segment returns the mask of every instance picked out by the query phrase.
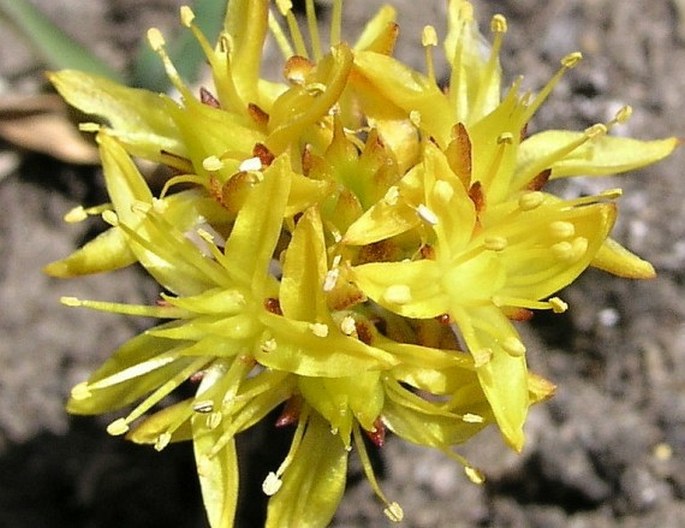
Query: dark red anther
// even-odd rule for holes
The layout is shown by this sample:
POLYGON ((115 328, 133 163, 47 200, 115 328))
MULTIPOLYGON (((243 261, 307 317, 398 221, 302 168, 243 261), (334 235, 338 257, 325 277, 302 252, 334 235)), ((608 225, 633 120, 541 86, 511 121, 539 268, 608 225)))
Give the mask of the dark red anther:
POLYGON ((267 311, 274 314, 279 315, 284 315, 281 309, 279 300, 277 298, 269 297, 264 300, 264 306, 267 311))
POLYGON ((362 342, 367 345, 371 345, 373 338, 373 331, 368 327, 370 326, 363 321, 359 321, 355 320, 355 329, 357 334, 357 338, 362 342))
POLYGON ((189 377, 189 381, 195 384, 200 382, 204 378, 205 372, 204 370, 201 370, 194 373, 189 377))
POLYGON ((548 168, 544 170, 537 175, 531 180, 528 183, 525 187, 526 190, 533 191, 537 191, 541 190, 550 178, 551 174, 551 169, 548 168))
POLYGON ((254 157, 258 157, 263 167, 267 167, 271 165, 271 164, 275 158, 274 154, 262 143, 256 143, 253 149, 252 153, 254 157))
POLYGON ((302 402, 300 397, 292 396, 286 403, 280 415, 275 422, 275 426, 279 428, 294 424, 299 420, 302 402))
POLYGON ((222 107, 218 99, 210 92, 205 88, 200 86, 200 99, 202 103, 206 105, 218 109, 222 107))
POLYGON ((269 118, 269 114, 257 105, 253 103, 248 103, 248 113, 250 116, 258 125, 265 126, 268 124, 269 118))
POLYGON ((451 319, 448 313, 444 313, 435 317, 436 321, 442 325, 448 325, 451 323, 451 319))
POLYGON ((471 185, 468 191, 469 198, 471 199, 475 206, 476 212, 478 213, 484 210, 486 203, 485 195, 483 191, 481 181, 477 181, 471 185))
POLYGON ((421 256, 425 259, 434 260, 435 258, 435 252, 434 247, 428 244, 425 244, 421 246, 420 251, 421 256))
POLYGON ((385 441, 386 429, 379 416, 374 422, 374 430, 372 431, 364 430, 364 432, 374 445, 379 448, 383 447, 385 441))

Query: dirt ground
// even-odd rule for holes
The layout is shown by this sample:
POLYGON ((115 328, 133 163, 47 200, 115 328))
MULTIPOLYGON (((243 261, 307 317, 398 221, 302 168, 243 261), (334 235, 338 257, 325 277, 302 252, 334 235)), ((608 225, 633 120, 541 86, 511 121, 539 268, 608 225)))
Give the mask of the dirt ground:
MULTIPOLYGON (((592 269, 561 295, 572 307, 565 315, 537 316, 525 330, 532 367, 559 385, 557 397, 533 410, 527 429, 528 443, 521 456, 508 451, 494 431, 486 431, 462 450, 488 476, 484 486, 469 483, 460 468, 437 453, 390 439, 376 459, 386 494, 405 508, 405 527, 439 528, 466 527, 685 527, 685 219, 683 173, 685 154, 682 150, 667 161, 620 179, 577 181, 558 190, 572 196, 621 185, 625 192, 614 236, 656 265, 658 279, 641 282, 618 279, 592 269)), ((84 419, 66 416, 62 406, 71 386, 82 379, 120 343, 143 327, 144 321, 65 308, 58 304, 60 295, 149 303, 157 289, 137 268, 111 275, 67 282, 50 279, 40 274, 40 266, 68 253, 96 232, 98 224, 65 225, 60 218, 74 205, 104 202, 103 183, 97 168, 68 164, 0 142, 0 525, 13 528, 206 527, 189 445, 171 446, 160 454, 106 435, 107 418, 84 419)), ((502 12, 510 22, 502 62, 509 81, 524 73, 527 88, 540 89, 566 53, 580 49, 586 57, 581 66, 569 73, 533 121, 531 131, 552 128, 579 129, 610 118, 621 104, 631 104, 635 116, 619 133, 645 139, 685 133, 685 2, 674 0, 480 0, 476 7, 484 29, 492 13, 502 12)), ((130 66, 136 44, 148 26, 175 28, 178 0, 34 0, 67 31, 118 69, 130 66)), ((263 500, 259 486, 266 472, 279 465, 285 442, 268 427, 256 429, 242 440, 243 484, 239 526, 258 526, 263 500)), ((42 65, 10 28, 0 20, 0 100, 13 93, 31 94, 43 88, 42 65)), ((399 54, 417 66, 421 66, 420 30, 428 22, 443 30, 444 0, 422 2, 398 0, 401 30, 399 54)), ((333 526, 340 528, 384 526, 388 524, 354 462, 348 491, 333 526)), ((345 7, 349 31, 381 2, 348 0, 345 7)))

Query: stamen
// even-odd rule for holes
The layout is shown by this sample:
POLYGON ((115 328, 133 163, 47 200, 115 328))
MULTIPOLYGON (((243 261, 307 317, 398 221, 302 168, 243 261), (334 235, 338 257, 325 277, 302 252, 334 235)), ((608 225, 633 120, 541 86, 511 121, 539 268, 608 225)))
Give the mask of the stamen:
POLYGON ((471 413, 467 413, 462 416, 462 420, 466 423, 472 423, 477 424, 484 423, 484 419, 482 416, 475 414, 471 413))
POLYGON ((288 25, 292 41, 294 43, 297 54, 307 58, 310 58, 306 48, 303 37, 296 19, 292 12, 292 4, 291 0, 276 0, 276 4, 282 16, 285 18, 288 25))
POLYGON ((425 221, 431 225, 434 226, 438 224, 439 220, 436 214, 425 205, 421 203, 416 209, 419 216, 425 221))
POLYGON ((579 52, 574 52, 564 57, 561 61, 561 66, 562 66, 539 93, 528 107, 523 117, 522 122, 528 122, 534 114, 568 70, 574 68, 582 59, 582 54, 579 52))
POLYGON ((159 452, 163 450, 170 442, 172 438, 172 434, 168 432, 163 432, 165 433, 160 434, 155 441, 154 445, 154 449, 159 452))
POLYGON ((209 172, 215 172, 220 170, 224 168, 224 163, 221 159, 214 155, 212 155, 202 160, 202 164, 203 168, 209 172))
POLYGON ((355 320, 352 316, 346 315, 342 320, 340 324, 340 328, 343 333, 348 336, 352 336, 356 331, 356 324, 355 320))
POLYGON ((552 236, 556 238, 563 239, 572 237, 575 233, 575 227, 573 223, 565 221, 554 221, 549 225, 549 229, 552 236))
POLYGON ((433 49, 438 43, 437 33, 434 27, 430 25, 426 25, 423 29, 422 36, 422 45, 425 50, 425 57, 427 72, 427 76, 436 84, 436 80, 433 55, 433 49))
POLYGON ((335 46, 341 42, 342 26, 342 0, 334 0, 333 7, 331 22, 330 39, 330 43, 331 47, 335 46))
POLYGON ((558 297, 553 297, 548 300, 548 302, 553 312, 558 314, 563 313, 568 310, 568 304, 558 297))
POLYGON ((245 160, 240 163, 238 170, 243 172, 254 171, 259 171, 263 168, 261 159, 258 157, 253 157, 245 160))
POLYGON ((90 216, 100 215, 107 210, 111 210, 113 204, 107 203, 98 206, 94 206, 87 209, 80 205, 70 210, 68 213, 64 215, 63 220, 68 223, 78 223, 86 219, 90 216))
POLYGON ((395 284, 388 287, 383 294, 383 299, 388 303, 401 305, 406 304, 412 301, 411 291, 408 285, 404 284, 395 284))
POLYGON ((329 329, 328 325, 321 323, 310 323, 309 328, 315 336, 323 338, 328 337, 329 329))
POLYGON ((260 349, 265 353, 270 353, 274 352, 277 348, 277 344, 276 339, 272 338, 265 341, 260 345, 260 349))
POLYGON ((174 86, 187 102, 193 100, 192 94, 182 80, 166 51, 165 47, 166 43, 162 34, 157 28, 150 28, 147 34, 148 42, 153 50, 161 59, 168 78, 174 86))
MULTIPOLYGON (((483 106, 486 101, 486 97, 492 90, 491 86, 494 76, 498 71, 498 62, 504 35, 507 31, 507 22, 505 17, 500 14, 496 14, 491 18, 490 30, 494 33, 494 37, 487 65, 485 67, 479 85, 480 89, 474 102, 472 111, 474 116, 481 116, 484 112, 483 106)), ((499 85, 495 88, 499 91, 499 85)))
POLYGON ((522 193, 518 200, 519 208, 523 211, 530 211, 537 208, 544 202, 545 198, 544 194, 539 191, 529 191, 522 193))
POLYGON ((526 349, 522 342, 516 337, 510 336, 505 339, 502 343, 502 347, 506 353, 513 357, 521 357, 525 355, 526 349))
POLYGON ((474 360, 474 366, 477 368, 481 367, 485 365, 491 361, 493 353, 491 349, 487 348, 483 348, 472 351, 472 355, 474 360))
POLYGON ((262 489, 265 495, 269 496, 273 496, 281 488, 282 484, 282 480, 273 472, 269 472, 262 484, 262 489))
POLYGON ((94 310, 127 315, 147 317, 175 319, 185 317, 189 314, 184 310, 180 310, 170 306, 160 306, 136 305, 121 303, 87 300, 82 300, 75 297, 64 296, 60 298, 60 302, 66 306, 71 307, 84 307, 94 310))
POLYGON ((269 30, 270 30, 283 56, 286 61, 295 54, 292 47, 281 26, 271 11, 269 9, 268 22, 269 30))
POLYGON ((498 252, 503 250, 507 248, 508 242, 505 237, 497 236, 490 237, 486 237, 483 243, 485 249, 498 252))
POLYGON ((464 465, 464 471, 469 480, 475 484, 479 485, 485 483, 485 477, 481 471, 469 465, 464 465))
POLYGON ((312 47, 313 55, 314 60, 318 62, 322 59, 323 55, 321 49, 321 45, 318 27, 318 21, 316 15, 316 11, 314 3, 314 0, 306 0, 306 14, 311 47, 312 47))
POLYGON ((394 185, 389 187, 385 194, 383 198, 384 203, 389 206, 393 206, 397 204, 400 196, 399 187, 394 185))

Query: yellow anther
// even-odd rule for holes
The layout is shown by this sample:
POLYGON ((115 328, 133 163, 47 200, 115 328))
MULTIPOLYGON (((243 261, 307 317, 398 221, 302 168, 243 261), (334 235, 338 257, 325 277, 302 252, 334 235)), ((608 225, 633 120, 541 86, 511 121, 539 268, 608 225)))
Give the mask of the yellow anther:
POLYGON ((563 313, 568 310, 568 304, 558 297, 553 297, 548 300, 548 302, 551 307, 553 312, 558 314, 563 313))
POLYGON ((276 0, 276 4, 279 11, 282 16, 286 16, 292 9, 292 4, 291 0, 276 0))
POLYGON ((422 117, 420 111, 416 110, 413 110, 409 112, 409 119, 412 124, 417 128, 421 127, 421 123, 422 117))
POLYGON ((495 251, 501 251, 505 249, 508 245, 508 241, 505 237, 497 236, 490 237, 486 237, 483 243, 484 248, 488 250, 495 251))
POLYGON ((321 323, 312 323, 308 325, 310 329, 315 336, 323 338, 327 336, 329 332, 329 328, 328 325, 321 323))
POLYGON ((560 62, 563 67, 568 69, 573 68, 581 61, 583 57, 581 52, 574 52, 569 54, 562 58, 560 62))
POLYGON ((159 29, 155 28, 150 28, 147 33, 147 39, 152 49, 156 52, 162 51, 166 43, 162 34, 159 29))
POLYGON ((60 303, 61 303, 66 306, 71 307, 78 307, 82 306, 82 303, 78 298, 69 296, 64 296, 60 298, 60 303))
MULTIPOLYGON (((259 157, 254 157, 243 160, 239 166, 239 170, 244 172, 253 171, 259 171, 263 168, 261 160, 259 157)), ((204 161, 203 164, 204 167, 204 161)))
POLYGON ((508 31, 508 27, 506 18, 501 14, 495 14, 492 18, 490 24, 490 28, 491 32, 496 33, 505 33, 508 31))
POLYGON ((399 199, 400 194, 398 186, 394 185, 389 187, 384 196, 383 200, 387 205, 392 206, 396 205, 399 199))
POLYGON ((195 18, 195 14, 189 6, 183 5, 180 9, 180 16, 182 24, 187 28, 191 27, 192 24, 195 18))
POLYGON ((476 484, 483 484, 485 481, 485 477, 482 472, 475 468, 471 466, 465 466, 464 471, 470 481, 476 484))
POLYGON ((224 163, 216 156, 213 155, 206 158, 202 161, 202 165, 204 169, 211 172, 220 170, 224 167, 224 163))
POLYGON ((171 434, 167 432, 163 432, 165 433, 160 434, 155 441, 154 446, 155 451, 162 451, 170 442, 172 438, 171 434))
POLYGON ((504 132, 497 137, 497 143, 500 144, 511 144, 513 141, 514 137, 512 133, 508 132, 504 132))
POLYGON ((482 416, 475 414, 471 413, 467 413, 462 416, 462 421, 466 423, 470 423, 479 424, 484 422, 484 418, 482 416))
POLYGON ((65 222, 70 223, 77 223, 82 221, 86 219, 88 215, 83 207, 84 206, 77 206, 69 211, 63 218, 65 222))
POLYGON ((608 189, 604 191, 601 192, 600 195, 605 198, 613 200, 618 198, 622 196, 623 192, 624 191, 620 188, 615 188, 611 189, 608 189))
POLYGON ((206 414, 212 412, 214 409, 214 402, 211 400, 203 400, 205 401, 200 401, 193 404, 193 410, 201 414, 206 414))
POLYGON ((553 237, 561 239, 568 238, 572 237, 575 233, 575 227, 573 223, 565 221, 553 221, 549 226, 550 233, 553 237))
POLYGON ((519 198, 518 201, 519 208, 524 211, 529 211, 534 209, 540 206, 544 202, 545 198, 543 193, 539 191, 531 191, 523 193, 519 198))
POLYGON ((340 328, 344 335, 350 336, 354 334, 356 330, 356 326, 355 319, 351 316, 348 315, 343 318, 340 324, 340 328))
POLYGON ((223 418, 223 415, 221 411, 215 411, 208 414, 206 421, 206 425, 208 429, 213 430, 217 428, 220 425, 223 418))
POLYGON ((401 507, 397 502, 392 502, 382 511, 390 521, 398 523, 403 521, 404 515, 403 509, 401 507))
POLYGON ((383 298, 387 303, 402 305, 411 302, 412 298, 411 291, 408 285, 404 284, 395 284, 388 287, 383 294, 383 298))
POLYGON ((277 344, 276 339, 272 338, 265 341, 260 345, 260 349, 265 353, 269 353, 274 352, 277 348, 277 344))
POLYGON ((420 204, 416 210, 418 214, 423 220, 432 225, 437 225, 439 220, 436 214, 424 204, 420 204))
POLYGON ((92 394, 88 386, 88 382, 81 382, 73 387, 70 394, 72 399, 77 400, 84 400, 92 396, 92 394))
POLYGON ((129 431, 129 426, 124 418, 119 418, 108 425, 106 430, 110 435, 115 436, 119 436, 124 434, 129 431))
POLYGON ((491 361, 492 357, 492 350, 488 348, 482 348, 472 352, 473 357, 474 361, 474 365, 476 368, 481 367, 487 364, 491 361))
POLYGON ((340 274, 339 268, 330 269, 326 274, 323 285, 323 292, 329 292, 333 290, 336 284, 340 274))
POLYGON ((633 111, 632 106, 626 105, 619 109, 615 116, 614 121, 617 123, 625 123, 631 118, 633 111))
POLYGON ((99 132, 101 128, 101 125, 97 123, 91 122, 83 122, 78 125, 78 127, 79 131, 84 132, 99 132))
POLYGON ((587 238, 583 237, 578 237, 573 240, 572 245, 572 258, 574 262, 580 259, 585 255, 587 251, 589 246, 589 242, 587 238))
POLYGON ((597 123, 585 129, 584 134, 591 139, 594 139, 601 136, 605 135, 608 131, 607 126, 601 123, 597 123))
POLYGON ((524 355, 526 351, 524 344, 516 337, 510 336, 505 339, 502 343, 502 347, 506 353, 513 357, 520 357, 524 355))
POLYGON ((445 204, 449 203, 452 198, 454 194, 454 188, 447 181, 443 180, 437 180, 434 185, 432 192, 436 200, 440 201, 441 203, 445 204))
POLYGON ((431 46, 437 46, 438 42, 437 34, 434 26, 430 25, 426 25, 423 29, 422 34, 422 46, 426 47, 431 46))
POLYGON ((568 261, 572 260, 573 252, 573 247, 571 243, 567 241, 563 241, 555 244, 551 246, 551 250, 556 258, 563 261, 568 261))
POLYGON ((110 210, 108 210, 103 212, 101 216, 103 220, 104 221, 108 224, 112 226, 116 226, 119 224, 119 220, 117 214, 110 210))
POLYGON ((273 496, 281 488, 282 484, 282 480, 273 472, 269 472, 262 484, 262 489, 265 495, 269 496, 273 496))

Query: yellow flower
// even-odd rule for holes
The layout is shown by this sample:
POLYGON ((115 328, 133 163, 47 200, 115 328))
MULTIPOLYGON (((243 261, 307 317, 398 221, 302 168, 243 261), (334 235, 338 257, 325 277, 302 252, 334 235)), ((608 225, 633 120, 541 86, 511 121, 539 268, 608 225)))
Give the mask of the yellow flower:
POLYGON ((111 203, 69 212, 68 222, 100 213, 111 229, 66 258, 48 265, 45 272, 63 278, 115 269, 137 262, 166 290, 154 307, 64 298, 66 305, 168 320, 126 342, 86 381, 73 388, 68 411, 87 415, 136 405, 107 430, 162 449, 170 442, 192 439, 207 513, 212 527, 233 526, 239 481, 235 437, 283 404, 276 426, 296 425, 291 448, 282 465, 265 477, 263 489, 270 496, 266 526, 325 526, 332 518, 345 488, 348 452, 355 448, 372 487, 394 522, 402 519, 401 507, 385 497, 373 473, 362 434, 380 448, 387 430, 410 442, 438 449, 463 464, 470 479, 481 483, 483 476, 452 449, 494 423, 514 450, 523 448, 523 427, 529 406, 553 394, 554 385, 528 372, 524 345, 511 320, 526 320, 534 309, 566 310, 566 303, 552 296, 591 264, 631 278, 652 276, 652 267, 608 238, 616 213, 617 190, 568 201, 542 191, 548 179, 584 174, 599 176, 617 173, 657 161, 674 150, 677 140, 640 141, 607 136, 611 128, 628 118, 629 108, 622 109, 613 121, 580 132, 548 131, 525 137, 526 125, 563 74, 580 60, 579 53, 564 57, 560 70, 537 96, 521 93, 519 80, 502 96, 499 53, 507 23, 500 15, 493 17, 494 42, 489 53, 474 22, 472 5, 464 0, 449 0, 445 54, 451 71, 447 88, 437 86, 433 50, 438 40, 432 27, 424 29, 427 74, 416 72, 391 56, 397 35, 394 9, 386 6, 370 21, 353 47, 340 40, 341 0, 334 1, 330 46, 321 46, 313 0, 306 0, 309 43, 299 29, 288 0, 275 1, 289 37, 267 0, 230 0, 219 43, 211 45, 195 25, 191 9, 181 8, 181 20, 203 47, 213 78, 213 90, 202 87, 197 98, 176 72, 158 30, 147 33, 181 99, 130 88, 75 71, 52 73, 50 79, 68 102, 107 123, 82 127, 96 132, 111 203), (283 83, 260 78, 263 44, 270 31, 286 59, 283 83), (131 158, 139 157, 170 166, 176 173, 155 198, 131 158), (149 415, 152 408, 184 382, 198 383, 194 396, 149 415), (177 183, 192 189, 171 193, 177 183))

